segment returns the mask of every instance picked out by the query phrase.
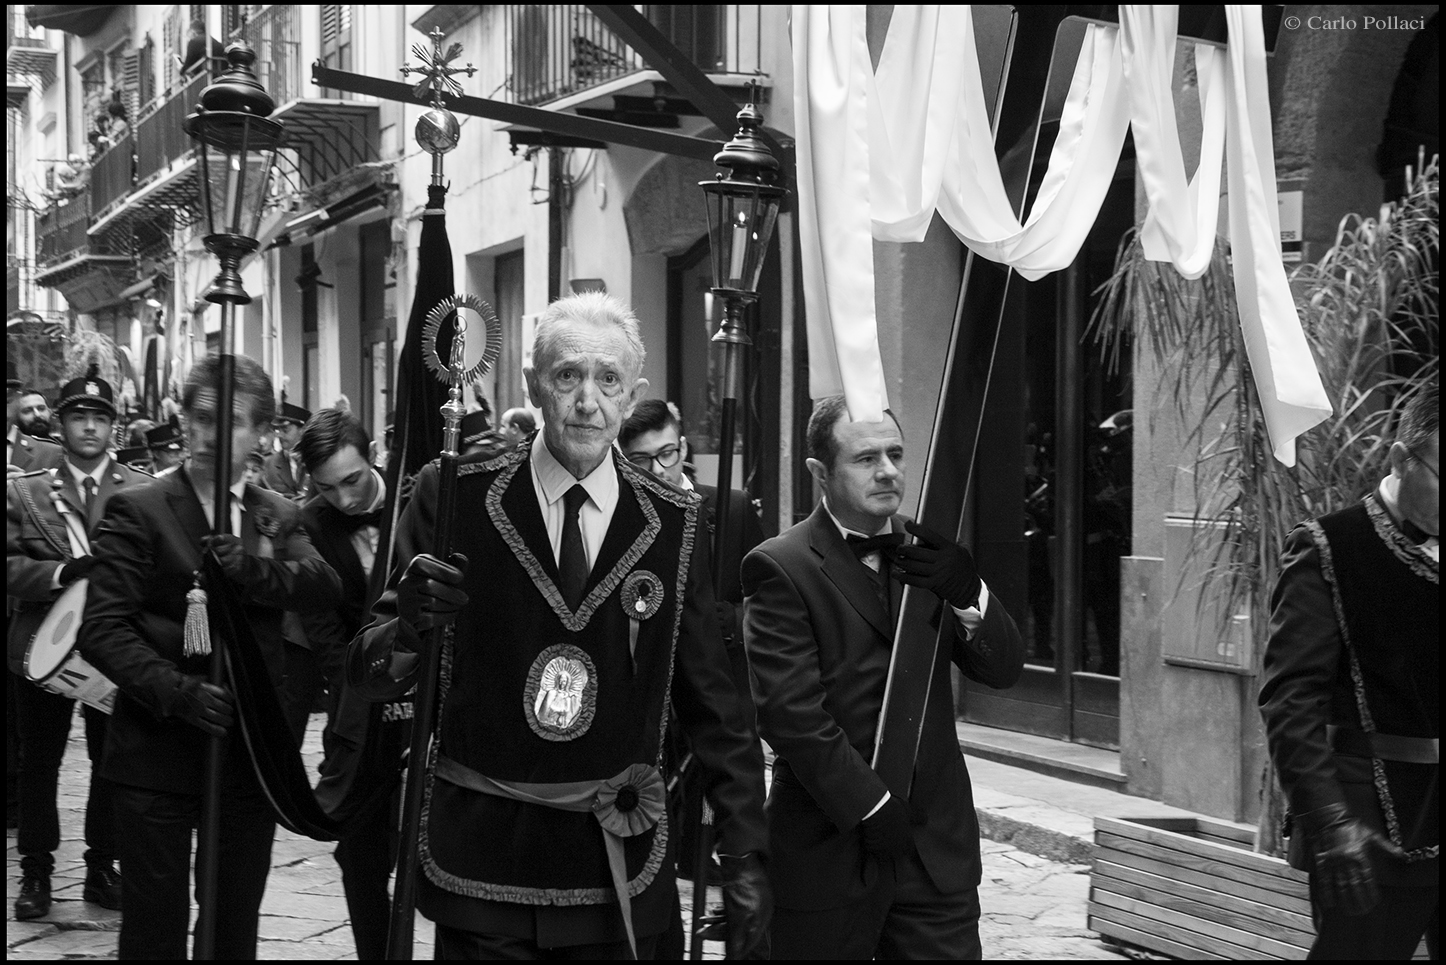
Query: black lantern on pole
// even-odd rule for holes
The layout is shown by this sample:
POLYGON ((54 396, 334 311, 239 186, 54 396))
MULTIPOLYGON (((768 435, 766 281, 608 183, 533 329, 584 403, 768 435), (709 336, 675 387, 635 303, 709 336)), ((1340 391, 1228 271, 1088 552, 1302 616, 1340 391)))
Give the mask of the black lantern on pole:
MULTIPOLYGON (((213 453, 213 531, 217 536, 229 532, 232 476, 232 432, 234 423, 235 335, 236 307, 252 301, 241 284, 240 261, 258 248, 257 234, 269 186, 272 167, 283 132, 282 125, 269 117, 276 106, 251 69, 256 53, 240 40, 225 48, 230 68, 202 92, 198 109, 186 118, 185 131, 196 143, 200 169, 200 198, 205 218, 204 247, 218 258, 221 268, 205 299, 222 305, 220 359, 213 453)), ((214 958, 220 815, 220 792, 223 738, 211 738, 207 753, 197 859, 197 890, 201 906, 195 933, 194 956, 198 959, 214 958)), ((221 685, 226 681, 223 648, 212 645, 209 677, 212 684, 221 685)))
POLYGON ((283 132, 281 123, 269 118, 276 106, 251 69, 256 54, 246 43, 237 40, 225 49, 230 66, 216 82, 203 90, 197 111, 186 118, 186 132, 196 141, 200 167, 200 196, 205 222, 204 246, 221 260, 221 270, 206 300, 222 304, 248 304, 250 300, 241 285, 238 269, 240 260, 258 247, 256 237, 269 186, 272 167, 283 132))
MULTIPOLYGON (((713 159, 722 170, 714 180, 700 182, 707 210, 714 294, 724 300, 724 318, 712 341, 722 345, 724 366, 721 396, 717 503, 712 558, 715 594, 722 599, 725 547, 732 533, 729 517, 734 442, 741 386, 742 350, 752 344, 745 328, 746 306, 758 299, 758 281, 782 203, 788 192, 777 183, 781 178, 781 164, 758 134, 764 119, 752 101, 737 112, 738 132, 713 159)), ((705 882, 712 849, 711 811, 701 794, 693 881, 705 882)), ((702 914, 704 901, 694 902, 690 959, 701 960, 706 920, 702 914)))

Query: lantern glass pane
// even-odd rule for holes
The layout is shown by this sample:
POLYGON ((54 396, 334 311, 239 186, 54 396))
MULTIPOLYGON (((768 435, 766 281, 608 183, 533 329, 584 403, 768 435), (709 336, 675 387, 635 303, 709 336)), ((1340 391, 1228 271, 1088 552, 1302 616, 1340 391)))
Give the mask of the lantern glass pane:
POLYGON ((269 120, 252 118, 246 115, 213 112, 202 117, 195 133, 201 155, 202 201, 205 211, 208 234, 230 234, 256 238, 265 201, 268 195, 270 175, 275 155, 279 125, 269 120))

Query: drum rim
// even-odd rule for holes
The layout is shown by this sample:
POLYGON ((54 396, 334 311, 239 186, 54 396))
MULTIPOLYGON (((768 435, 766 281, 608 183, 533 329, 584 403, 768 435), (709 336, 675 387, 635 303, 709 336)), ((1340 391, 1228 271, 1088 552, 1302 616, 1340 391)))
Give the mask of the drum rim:
MULTIPOLYGON (((88 590, 88 579, 82 578, 64 589, 51 606, 31 637, 26 648, 22 669, 27 680, 38 685, 42 685, 58 674, 68 661, 70 655, 77 653, 76 644, 72 643, 65 656, 47 673, 38 677, 31 674, 31 656, 34 651, 36 640, 49 621, 56 608, 72 596, 79 596, 82 601, 81 612, 77 620, 83 620, 83 606, 88 590)), ((100 672, 87 661, 87 665, 100 672)), ((79 628, 77 624, 77 637, 79 628)))

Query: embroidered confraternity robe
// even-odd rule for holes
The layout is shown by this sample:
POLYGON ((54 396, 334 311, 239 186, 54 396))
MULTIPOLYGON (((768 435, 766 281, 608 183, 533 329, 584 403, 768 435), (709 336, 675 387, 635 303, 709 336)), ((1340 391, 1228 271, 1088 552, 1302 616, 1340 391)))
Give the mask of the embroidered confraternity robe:
MULTIPOLYGON (((1275 764, 1292 811, 1299 814, 1333 803, 1344 803, 1353 815, 1392 840, 1408 854, 1407 863, 1378 857, 1376 871, 1381 882, 1401 885, 1436 884, 1439 865, 1438 764, 1372 757, 1332 742, 1328 728, 1407 738, 1414 744, 1436 740, 1439 733, 1439 564, 1407 540, 1374 494, 1355 506, 1300 525, 1287 539, 1282 576, 1275 592, 1271 634, 1260 701, 1275 764)), ((1310 871, 1301 835, 1294 835, 1290 851, 1291 865, 1310 871)))
MULTIPOLYGON (((587 810, 570 811, 476 791, 454 777, 458 771, 489 781, 531 786, 607 780, 659 764, 668 700, 672 700, 709 777, 710 797, 719 807, 722 851, 765 851, 761 750, 743 716, 716 621, 706 559, 699 536, 699 499, 633 468, 614 451, 609 455, 620 477, 618 503, 576 613, 569 611, 558 588, 558 572, 533 484, 527 443, 494 459, 461 465, 453 548, 469 558, 464 587, 470 600, 447 635, 439 695, 438 735, 429 772, 419 852, 426 879, 451 896, 537 907, 615 906, 617 901, 599 818, 587 810)), ((389 699, 414 681, 386 676, 388 643, 398 637, 394 588, 407 562, 431 543, 437 486, 435 463, 419 475, 414 497, 398 525, 397 568, 374 610, 376 620, 353 643, 351 672, 372 699, 389 699)), ((674 836, 663 808, 655 827, 622 839, 627 884, 639 937, 663 929, 671 899, 674 836)), ((418 905, 430 915, 426 888, 418 905)))

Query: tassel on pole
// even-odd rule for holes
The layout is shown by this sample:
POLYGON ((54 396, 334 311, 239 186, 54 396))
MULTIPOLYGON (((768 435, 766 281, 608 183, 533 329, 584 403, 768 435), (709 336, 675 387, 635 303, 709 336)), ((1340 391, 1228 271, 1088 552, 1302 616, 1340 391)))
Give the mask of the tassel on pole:
POLYGON ((212 652, 207 607, 207 596, 198 579, 186 596, 187 608, 184 626, 184 640, 183 653, 184 657, 210 656, 212 652))

